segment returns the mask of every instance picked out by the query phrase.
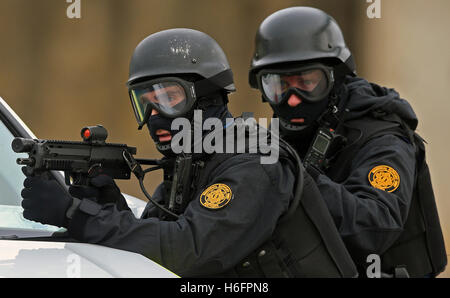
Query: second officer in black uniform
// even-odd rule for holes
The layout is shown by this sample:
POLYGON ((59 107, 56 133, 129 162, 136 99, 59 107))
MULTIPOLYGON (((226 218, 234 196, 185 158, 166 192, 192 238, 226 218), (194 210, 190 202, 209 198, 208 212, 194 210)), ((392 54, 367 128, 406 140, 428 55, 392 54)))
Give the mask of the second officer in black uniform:
POLYGON ((362 276, 366 276, 366 267, 373 261, 372 256, 377 255, 381 260, 381 270, 384 276, 433 276, 444 270, 447 261, 443 239, 421 138, 414 133, 418 120, 411 106, 395 90, 382 87, 357 77, 352 55, 345 43, 342 32, 334 19, 321 10, 309 7, 292 7, 275 12, 262 22, 256 35, 255 50, 249 74, 250 86, 260 89, 264 103, 269 103, 280 122, 281 135, 297 150, 309 174, 313 177, 341 235, 362 276))

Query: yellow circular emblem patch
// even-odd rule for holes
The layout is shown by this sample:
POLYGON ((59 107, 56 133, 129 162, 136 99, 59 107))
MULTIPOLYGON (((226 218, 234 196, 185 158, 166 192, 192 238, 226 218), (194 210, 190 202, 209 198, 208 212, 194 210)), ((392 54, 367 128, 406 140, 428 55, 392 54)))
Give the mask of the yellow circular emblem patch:
POLYGON ((383 190, 388 192, 392 192, 396 190, 400 184, 400 177, 396 170, 389 166, 383 165, 375 167, 369 172, 368 178, 371 185, 375 188, 383 190))
POLYGON ((222 208, 228 204, 231 200, 233 195, 230 187, 225 184, 218 183, 210 186, 205 190, 204 190, 200 196, 200 204, 206 208, 211 209, 218 209, 222 208))

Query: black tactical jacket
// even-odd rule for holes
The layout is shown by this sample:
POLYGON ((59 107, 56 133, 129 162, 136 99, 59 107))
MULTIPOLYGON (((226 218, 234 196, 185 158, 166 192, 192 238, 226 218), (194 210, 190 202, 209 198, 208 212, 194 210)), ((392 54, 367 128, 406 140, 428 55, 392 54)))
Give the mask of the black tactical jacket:
POLYGON ((347 137, 347 145, 334 154, 330 161, 331 167, 316 178, 317 185, 329 209, 339 231, 351 255, 358 265, 364 265, 369 254, 381 255, 397 240, 404 229, 412 199, 416 172, 416 149, 405 131, 396 123, 385 120, 380 116, 395 114, 413 131, 417 125, 417 119, 410 105, 392 89, 383 88, 359 78, 347 78, 347 82, 340 96, 341 102, 347 102, 341 115, 342 119, 341 125, 337 129, 337 133, 347 137))
MULTIPOLYGON (((220 273, 231 268, 268 239, 275 229, 278 219, 288 208, 289 203, 293 196, 292 192, 295 178, 290 166, 286 165, 282 160, 274 164, 261 164, 259 154, 238 154, 231 157, 207 174, 207 183, 193 192, 192 200, 177 221, 164 221, 155 216, 151 202, 139 219, 135 217, 131 211, 118 211, 114 204, 99 205, 84 199, 75 213, 68 229, 71 236, 81 241, 103 245, 139 253, 161 264, 181 276, 206 276, 220 273), (211 191, 209 195, 218 195, 224 189, 218 185, 226 185, 229 189, 231 200, 219 209, 209 209, 203 206, 200 201, 204 192, 215 185, 220 187, 211 191)), ((161 184, 155 192, 154 199, 162 202, 164 194, 161 184)))

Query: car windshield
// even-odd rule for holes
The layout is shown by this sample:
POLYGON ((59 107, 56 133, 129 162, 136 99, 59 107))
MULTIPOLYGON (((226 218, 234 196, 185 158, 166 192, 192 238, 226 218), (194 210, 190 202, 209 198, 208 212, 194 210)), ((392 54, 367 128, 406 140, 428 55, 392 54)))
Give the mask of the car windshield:
POLYGON ((14 137, 4 123, 0 121, 0 196, 0 237, 17 235, 17 231, 22 231, 22 236, 24 231, 28 232, 24 234, 31 236, 45 233, 41 232, 52 232, 59 231, 60 228, 27 220, 23 216, 23 210, 21 206, 22 199, 20 194, 23 187, 24 176, 19 165, 16 164, 16 159, 20 157, 27 157, 27 154, 18 154, 12 151, 11 147, 11 143, 14 137))

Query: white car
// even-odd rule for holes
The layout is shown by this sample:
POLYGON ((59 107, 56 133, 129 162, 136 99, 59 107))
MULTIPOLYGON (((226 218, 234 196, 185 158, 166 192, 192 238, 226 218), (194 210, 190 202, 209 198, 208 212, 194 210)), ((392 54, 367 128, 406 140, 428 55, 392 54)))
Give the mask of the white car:
MULTIPOLYGON (((36 138, 28 128, 0 96, 0 258, 0 277, 147 277, 166 278, 178 276, 142 255, 130 252, 97 245, 74 242, 65 236, 64 229, 27 220, 22 215, 21 198, 20 194, 23 187, 24 176, 21 171, 21 167, 15 163, 18 157, 26 157, 26 154, 18 154, 12 151, 11 144, 14 137, 36 138)), ((131 196, 124 194, 129 206, 138 218, 145 206, 145 202, 131 196)), ((67 188, 65 184, 63 175, 59 172, 53 172, 54 177, 67 188)))

